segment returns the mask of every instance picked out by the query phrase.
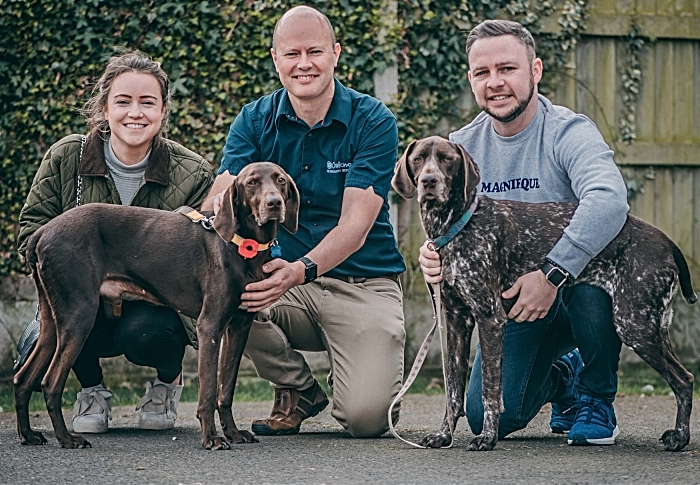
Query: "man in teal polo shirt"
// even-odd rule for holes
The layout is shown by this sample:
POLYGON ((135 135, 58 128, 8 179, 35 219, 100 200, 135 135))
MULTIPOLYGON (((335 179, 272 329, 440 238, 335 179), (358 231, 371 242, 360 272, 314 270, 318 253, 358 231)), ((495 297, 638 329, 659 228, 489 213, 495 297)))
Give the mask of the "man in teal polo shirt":
POLYGON ((245 165, 262 160, 274 161, 294 178, 300 193, 299 229, 294 235, 282 230, 278 237, 283 255, 263 266, 270 277, 247 286, 242 305, 257 315, 251 330, 245 353, 253 362, 258 374, 271 382, 276 391, 271 417, 253 422, 252 431, 262 435, 297 434, 302 421, 321 412, 329 402, 299 350, 328 352, 332 373, 329 379, 334 394, 332 414, 354 437, 377 437, 388 429, 387 414, 390 403, 401 388, 405 337, 401 291, 398 275, 406 269, 389 221, 388 192, 397 152, 398 134, 395 117, 380 101, 347 88, 333 77, 341 49, 327 17, 311 7, 299 6, 287 11, 275 25, 271 55, 284 88, 245 106, 232 124, 224 151, 220 172, 204 208, 218 209, 221 193, 245 165))

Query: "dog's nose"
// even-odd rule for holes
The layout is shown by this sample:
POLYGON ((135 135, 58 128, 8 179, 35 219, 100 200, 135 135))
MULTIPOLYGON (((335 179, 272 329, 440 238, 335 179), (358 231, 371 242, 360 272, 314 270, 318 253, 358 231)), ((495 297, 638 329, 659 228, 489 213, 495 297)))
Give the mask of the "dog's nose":
POLYGON ((281 208, 283 203, 282 199, 279 197, 272 197, 267 199, 266 204, 268 208, 272 210, 281 208))
POLYGON ((420 179, 420 181, 422 185, 425 189, 434 189, 437 184, 437 178, 436 176, 431 174, 426 174, 428 175, 423 175, 420 179))

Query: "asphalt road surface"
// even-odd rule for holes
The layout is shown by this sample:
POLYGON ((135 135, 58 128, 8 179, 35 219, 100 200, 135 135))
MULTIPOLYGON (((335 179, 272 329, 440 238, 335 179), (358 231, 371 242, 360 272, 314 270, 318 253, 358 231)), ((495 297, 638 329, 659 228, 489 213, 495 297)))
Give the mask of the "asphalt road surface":
MULTIPOLYGON (((527 428, 502 441, 490 452, 468 452, 464 449, 473 436, 467 429, 466 420, 460 420, 453 449, 440 450, 414 449, 388 434, 378 439, 352 439, 332 417, 329 409, 304 423, 300 435, 284 437, 260 437, 260 443, 237 445, 226 451, 205 451, 200 444, 200 428, 195 416, 196 403, 181 403, 176 428, 170 431, 149 432, 136 429, 137 413, 131 408, 114 408, 109 434, 90 436, 93 448, 67 451, 58 447, 46 412, 32 413, 33 427, 44 432, 50 444, 36 447, 21 446, 17 437, 14 413, 0 413, 0 484, 149 484, 223 484, 236 483, 269 484, 418 484, 489 483, 512 484, 700 484, 700 434, 691 435, 691 443, 681 453, 664 452, 658 440, 664 430, 672 427, 675 419, 675 399, 671 397, 618 397, 615 404, 621 433, 615 446, 570 447, 562 435, 551 435, 547 426, 550 411, 546 408, 527 428)), ((397 431, 404 437, 416 441, 439 426, 444 408, 444 396, 409 395, 405 399, 397 431)), ((236 403, 234 411, 238 426, 248 429, 253 419, 267 416, 272 403, 236 403)), ((696 410, 691 423, 691 432, 699 433, 700 421, 696 410)), ((68 423, 73 411, 65 411, 68 423)))

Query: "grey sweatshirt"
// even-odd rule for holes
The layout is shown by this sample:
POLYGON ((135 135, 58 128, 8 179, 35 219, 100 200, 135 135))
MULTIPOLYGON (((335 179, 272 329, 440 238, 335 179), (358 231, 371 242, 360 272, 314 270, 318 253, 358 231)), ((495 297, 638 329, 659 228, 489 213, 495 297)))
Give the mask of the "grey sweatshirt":
POLYGON ((473 158, 479 167, 481 179, 477 192, 495 199, 531 202, 579 202, 578 208, 560 240, 549 253, 547 257, 577 277, 591 260, 618 234, 625 222, 628 209, 626 187, 620 172, 612 159, 613 154, 595 125, 590 119, 561 106, 554 105, 542 95, 538 95, 539 103, 537 114, 525 130, 511 137, 500 137, 493 128, 490 116, 483 111, 468 125, 448 136, 451 141, 461 144, 473 158))

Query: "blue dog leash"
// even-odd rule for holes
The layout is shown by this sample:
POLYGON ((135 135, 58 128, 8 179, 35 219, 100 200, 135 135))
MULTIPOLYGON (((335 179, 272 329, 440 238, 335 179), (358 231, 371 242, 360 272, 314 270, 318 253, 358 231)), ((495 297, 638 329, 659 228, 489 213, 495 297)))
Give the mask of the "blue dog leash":
POLYGON ((475 196, 474 200, 467 211, 447 230, 445 234, 433 240, 428 240, 428 249, 435 251, 439 251, 443 247, 449 243, 466 225, 471 218, 478 205, 478 196, 475 196))

